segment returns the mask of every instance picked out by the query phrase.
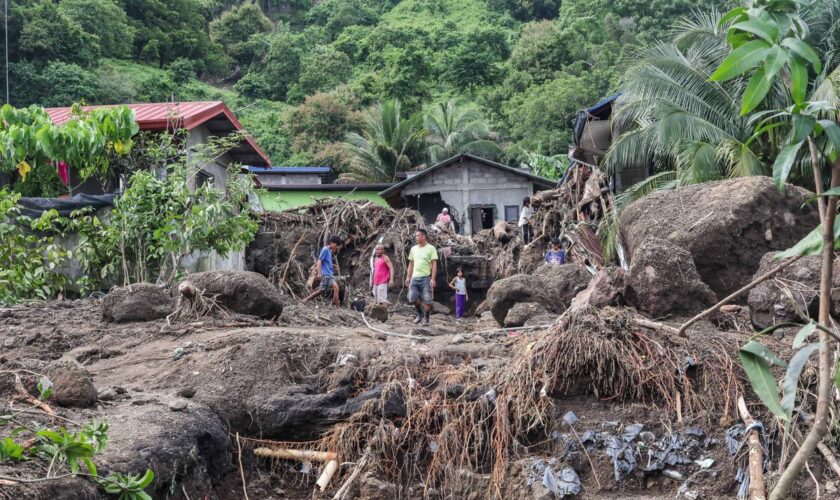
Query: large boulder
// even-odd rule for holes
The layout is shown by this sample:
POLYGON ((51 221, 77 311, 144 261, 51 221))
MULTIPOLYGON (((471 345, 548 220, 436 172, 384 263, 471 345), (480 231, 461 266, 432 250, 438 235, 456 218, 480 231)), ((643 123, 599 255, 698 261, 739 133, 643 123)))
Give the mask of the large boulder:
POLYGON ((65 407, 74 407, 87 408, 93 406, 97 400, 97 391, 93 383, 91 374, 80 364, 76 360, 69 358, 62 358, 52 363, 46 375, 52 383, 52 395, 49 401, 65 407))
POLYGON ((206 296, 214 297, 222 305, 233 312, 265 318, 275 318, 281 316, 283 309, 283 299, 278 289, 263 276, 255 272, 243 271, 208 271, 188 275, 185 279, 190 282, 206 296))
POLYGON ((165 289, 156 285, 145 283, 141 283, 112 289, 102 300, 101 309, 104 320, 116 322, 151 321, 165 317, 173 312, 173 301, 165 289))
POLYGON ((656 238, 648 238, 637 247, 632 263, 625 280, 626 285, 625 296, 628 303, 638 309, 655 317, 696 313, 713 304, 717 301, 715 294, 700 278, 688 251, 667 240, 656 238))
MULTIPOLYGON (((757 328, 762 329, 778 323, 799 320, 798 310, 808 314, 815 319, 818 315, 821 268, 821 256, 815 255, 801 258, 770 279, 759 284, 750 291, 747 300, 753 325, 757 328)), ((835 261, 832 275, 833 279, 831 297, 833 315, 840 313, 840 261, 835 261)), ((773 258, 778 252, 770 252, 763 257, 755 277, 761 276, 778 266, 781 262, 773 258)))
POLYGON ((489 310, 497 322, 502 326, 510 309, 516 304, 522 302, 532 302, 540 305, 550 312, 559 313, 568 308, 575 295, 586 287, 592 277, 584 267, 575 264, 555 265, 544 264, 532 274, 519 274, 496 281, 490 288, 485 301, 479 310, 489 310))
POLYGON ((756 176, 684 187, 671 191, 655 192, 633 203, 623 211, 620 220, 620 233, 631 261, 635 258, 640 245, 649 237, 664 238, 689 251, 700 277, 719 296, 725 296, 747 283, 756 271, 764 254, 771 251, 789 248, 817 226, 819 222, 816 204, 806 202, 811 193, 793 186, 786 186, 781 193, 769 177, 756 176))
POLYGON ((544 307, 537 303, 529 302, 520 302, 511 307, 506 316, 504 322, 504 327, 519 327, 525 325, 529 319, 547 313, 544 307))
POLYGON ((601 307, 622 305, 624 301, 625 285, 625 273, 620 267, 606 267, 599 270, 592 279, 587 287, 575 297, 575 308, 592 306, 593 307, 601 307))

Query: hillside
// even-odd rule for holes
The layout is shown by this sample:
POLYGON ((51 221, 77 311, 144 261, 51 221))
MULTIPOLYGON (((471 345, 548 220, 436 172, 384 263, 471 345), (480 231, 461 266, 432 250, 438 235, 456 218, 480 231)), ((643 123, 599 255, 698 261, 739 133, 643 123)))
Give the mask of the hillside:
MULTIPOLYGON (((90 103, 216 99, 227 101, 277 164, 329 164, 344 172, 349 167, 350 156, 342 144, 345 132, 360 131, 361 113, 382 99, 399 99, 405 115, 428 109, 434 103, 455 97, 474 104, 483 115, 504 160, 515 162, 531 151, 546 155, 564 154, 570 139, 570 125, 576 111, 615 90, 627 54, 665 34, 663 27, 703 3, 695 0, 598 2, 539 0, 338 0, 277 2, 266 0, 255 3, 229 0, 124 0, 30 0, 12 3, 9 20, 10 84, 12 105, 60 106, 79 101, 90 103)), ((411 165, 421 165, 430 158, 417 146, 409 154, 411 165)))

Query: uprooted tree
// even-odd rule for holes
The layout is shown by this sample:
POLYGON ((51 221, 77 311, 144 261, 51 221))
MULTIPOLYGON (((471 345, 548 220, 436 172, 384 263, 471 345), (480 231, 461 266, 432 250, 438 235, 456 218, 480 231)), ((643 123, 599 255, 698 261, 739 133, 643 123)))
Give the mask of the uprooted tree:
POLYGON ((763 111, 754 115, 755 134, 752 141, 770 136, 784 137, 781 150, 773 166, 773 177, 781 189, 796 163, 810 164, 813 172, 821 225, 793 247, 776 258, 793 258, 818 254, 822 255, 818 319, 815 323, 801 313, 805 324, 793 341, 795 353, 787 364, 759 342, 752 340, 740 349, 741 359, 754 390, 771 412, 784 423, 788 433, 795 424, 794 406, 800 372, 811 353, 819 351, 819 376, 815 419, 796 455, 788 463, 770 495, 773 500, 785 499, 796 478, 813 452, 829 431, 833 359, 833 341, 838 338, 830 317, 833 260, 840 228, 836 218, 840 186, 840 130, 836 95, 833 90, 827 91, 825 73, 817 53, 804 41, 808 28, 800 13, 805 2, 798 0, 765 0, 753 2, 749 7, 736 7, 720 20, 721 26, 727 27, 727 39, 733 49, 712 75, 711 80, 718 81, 749 77, 742 100, 741 114, 746 115, 760 106, 770 92, 788 92, 793 104, 784 109, 763 111), (770 367, 774 364, 787 367, 780 398, 770 367), (808 338, 817 331, 819 342, 806 344, 808 338), (799 155, 807 143, 809 155, 799 155), (809 79, 809 70, 818 76, 809 79), (787 136, 779 135, 787 128, 787 136))

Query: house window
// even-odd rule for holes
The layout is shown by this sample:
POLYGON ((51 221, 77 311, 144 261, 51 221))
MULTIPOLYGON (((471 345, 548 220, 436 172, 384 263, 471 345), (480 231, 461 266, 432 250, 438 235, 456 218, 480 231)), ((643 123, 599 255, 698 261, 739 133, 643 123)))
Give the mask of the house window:
POLYGON ((214 176, 209 174, 204 171, 198 171, 196 178, 196 188, 199 188, 205 185, 209 185, 211 187, 215 186, 214 180, 214 176))
POLYGON ((505 222, 518 222, 518 205, 506 205, 504 209, 505 217, 505 222))

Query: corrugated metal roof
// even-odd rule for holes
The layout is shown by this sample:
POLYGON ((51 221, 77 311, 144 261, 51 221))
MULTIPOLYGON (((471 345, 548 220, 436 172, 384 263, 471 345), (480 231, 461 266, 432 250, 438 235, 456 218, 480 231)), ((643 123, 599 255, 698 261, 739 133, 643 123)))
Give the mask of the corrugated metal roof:
MULTIPOLYGON (((222 101, 196 101, 197 102, 163 103, 133 103, 123 104, 135 111, 135 118, 141 130, 152 131, 172 130, 182 128, 191 130, 214 118, 223 117, 229 122, 234 130, 242 130, 243 128, 230 109, 222 101)), ((60 108, 45 108, 53 122, 59 126, 65 123, 71 118, 71 107, 62 107, 60 108)), ((247 142, 264 161, 266 166, 270 165, 270 159, 251 136, 246 136, 247 142)), ((87 106, 82 108, 87 111, 92 109, 115 107, 115 105, 87 106)))
POLYGON ((513 167, 479 157, 469 154, 463 153, 452 157, 426 169, 418 172, 404 180, 391 186, 380 193, 380 196, 387 197, 397 194, 407 185, 443 167, 453 164, 457 162, 461 162, 465 159, 475 161, 494 168, 527 178, 537 184, 549 189, 554 187, 555 182, 546 178, 541 177, 531 173, 523 169, 513 167))
POLYGON ((251 173, 268 174, 329 174, 331 171, 331 167, 326 166, 304 167, 286 167, 282 166, 268 167, 248 166, 247 168, 251 173))

